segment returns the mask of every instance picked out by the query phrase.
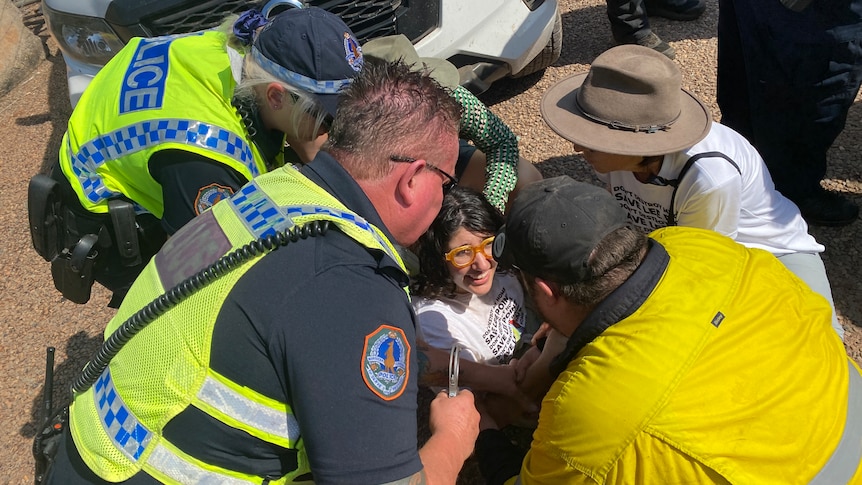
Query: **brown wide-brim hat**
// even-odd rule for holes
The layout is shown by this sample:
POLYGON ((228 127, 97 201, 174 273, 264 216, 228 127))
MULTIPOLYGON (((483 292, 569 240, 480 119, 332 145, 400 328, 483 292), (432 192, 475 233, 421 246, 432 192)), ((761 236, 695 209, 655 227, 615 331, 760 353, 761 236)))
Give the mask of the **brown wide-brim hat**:
POLYGON ((606 51, 596 58, 588 72, 577 74, 562 80, 550 88, 542 98, 541 113, 548 126, 562 137, 585 148, 610 154, 645 156, 663 155, 687 149, 703 139, 708 133, 711 123, 711 116, 706 106, 692 94, 681 88, 681 75, 673 61, 652 49, 637 45, 620 45, 606 51))
POLYGON ((430 76, 442 86, 451 89, 458 88, 460 80, 460 75, 456 67, 446 59, 427 57, 420 57, 409 39, 402 34, 374 38, 362 46, 362 52, 367 58, 383 60, 389 62, 400 60, 414 69, 427 69, 430 76))

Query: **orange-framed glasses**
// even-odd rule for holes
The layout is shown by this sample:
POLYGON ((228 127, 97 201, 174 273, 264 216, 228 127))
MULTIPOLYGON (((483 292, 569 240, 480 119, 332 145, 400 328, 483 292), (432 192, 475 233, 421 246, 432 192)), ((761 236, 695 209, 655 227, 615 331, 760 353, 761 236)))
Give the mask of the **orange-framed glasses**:
POLYGON ((493 259, 492 248, 492 244, 494 240, 494 235, 482 241, 478 246, 465 245, 454 248, 445 254, 445 259, 451 263, 455 267, 460 269, 468 266, 472 264, 477 254, 481 252, 488 260, 493 259))

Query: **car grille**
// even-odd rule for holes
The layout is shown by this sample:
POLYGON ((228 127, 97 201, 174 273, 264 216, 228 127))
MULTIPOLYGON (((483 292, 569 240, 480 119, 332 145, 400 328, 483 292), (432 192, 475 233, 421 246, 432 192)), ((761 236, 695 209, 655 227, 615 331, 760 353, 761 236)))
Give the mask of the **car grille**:
MULTIPOLYGON (((353 30, 361 43, 373 38, 397 33, 396 28, 396 12, 401 5, 402 0, 354 0, 350 1, 340 0, 313 0, 305 2, 308 5, 320 7, 337 15, 353 30)), ((157 16, 142 20, 143 27, 153 36, 179 34, 216 27, 230 14, 238 14, 250 8, 254 3, 244 0, 212 0, 196 4, 172 13, 161 13, 157 16)))
POLYGON ((396 11, 401 5, 401 0, 391 0, 327 1, 308 1, 309 5, 320 7, 339 16, 353 31, 362 44, 370 39, 382 36, 396 34, 396 11))
POLYGON ((246 0, 211 0, 204 2, 200 2, 178 11, 171 13, 159 13, 157 17, 145 18, 141 20, 142 25, 153 36, 180 34, 217 27, 229 14, 238 14, 250 8, 250 2, 246 0))

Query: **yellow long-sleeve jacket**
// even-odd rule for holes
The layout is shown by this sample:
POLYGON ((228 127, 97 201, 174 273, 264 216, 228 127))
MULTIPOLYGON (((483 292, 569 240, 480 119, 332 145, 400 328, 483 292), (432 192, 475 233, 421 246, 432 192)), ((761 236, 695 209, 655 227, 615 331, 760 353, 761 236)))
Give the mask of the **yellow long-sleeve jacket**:
POLYGON ((862 376, 830 325, 830 306, 766 251, 748 249, 711 231, 673 227, 652 232, 652 247, 643 265, 577 329, 573 339, 592 328, 598 335, 577 351, 545 397, 531 448, 519 474, 506 483, 537 484, 623 483, 688 484, 726 483, 743 484, 862 483, 862 376))

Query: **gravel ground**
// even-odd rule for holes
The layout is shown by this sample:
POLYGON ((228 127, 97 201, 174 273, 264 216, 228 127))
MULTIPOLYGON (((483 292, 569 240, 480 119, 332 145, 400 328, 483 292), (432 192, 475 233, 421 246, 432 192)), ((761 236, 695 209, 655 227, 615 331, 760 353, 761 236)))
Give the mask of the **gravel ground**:
MULTIPOLYGON (((36 68, 32 77, 0 100, 0 136, 4 153, 0 162, 0 227, 8 228, 0 247, 0 287, 3 299, 0 314, 0 367, 3 376, 0 405, 0 483, 33 483, 31 444, 41 407, 46 345, 57 347, 55 402, 59 404, 71 379, 97 348, 105 324, 114 312, 106 307, 110 295, 97 287, 88 305, 77 305, 64 300, 53 288, 48 265, 32 250, 27 226, 26 195, 28 179, 54 160, 70 109, 65 90, 65 67, 57 49, 44 32, 44 25, 32 6, 25 9, 25 21, 46 43, 47 59, 36 68)), ((612 45, 603 2, 595 0, 564 0, 560 2, 564 28, 563 54, 558 62, 543 73, 516 80, 501 81, 481 98, 520 135, 523 156, 535 162, 546 176, 565 174, 584 180, 594 179, 585 163, 571 155, 571 146, 543 125, 538 108, 542 93, 557 80, 587 68, 590 61, 612 45)), ((847 352, 862 365, 862 286, 859 269, 862 259, 858 242, 862 236, 862 221, 843 228, 812 228, 813 235, 828 248, 823 257, 831 280, 839 316, 845 328, 847 352)), ((715 83, 717 0, 707 0, 708 10, 701 19, 690 23, 653 19, 653 30, 677 49, 677 61, 684 74, 684 85, 711 106, 717 120, 719 115, 715 100, 715 83)), ((846 129, 831 150, 827 187, 847 194, 858 204, 862 204, 862 105, 859 97, 850 111, 846 129)), ((476 483, 475 470, 467 469, 461 482, 476 483)))

